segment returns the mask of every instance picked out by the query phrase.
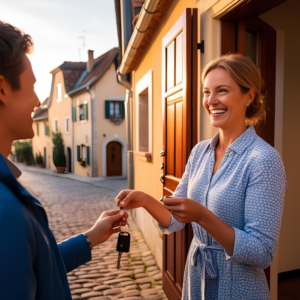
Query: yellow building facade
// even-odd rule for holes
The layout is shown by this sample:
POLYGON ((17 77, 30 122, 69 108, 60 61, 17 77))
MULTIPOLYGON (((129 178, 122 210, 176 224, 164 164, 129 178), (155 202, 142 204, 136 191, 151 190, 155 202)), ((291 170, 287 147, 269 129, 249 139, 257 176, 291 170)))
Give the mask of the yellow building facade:
MULTIPOLYGON (((218 130, 210 125, 210 120, 202 106, 202 98, 200 77, 202 69, 211 60, 229 52, 238 52, 253 58, 260 67, 265 78, 270 100, 266 126, 263 130, 262 137, 277 149, 282 156, 285 166, 288 183, 279 246, 270 269, 265 272, 269 278, 272 299, 277 299, 278 275, 300 269, 299 247, 300 225, 297 215, 300 208, 298 199, 300 192, 297 182, 297 171, 300 166, 300 160, 296 159, 299 140, 295 137, 299 135, 300 127, 296 114, 299 103, 296 90, 299 76, 298 71, 300 65, 296 55, 300 49, 299 38, 300 23, 296 13, 300 8, 298 0, 276 1, 265 1, 264 5, 255 0, 249 2, 240 0, 189 0, 155 1, 148 0, 144 2, 145 11, 141 11, 127 48, 123 50, 122 62, 119 69, 119 75, 131 73, 131 82, 126 85, 130 92, 127 101, 133 113, 129 123, 132 129, 133 159, 133 189, 145 192, 158 200, 169 191, 165 186, 172 177, 163 165, 168 159, 161 151, 166 149, 164 130, 166 114, 164 106, 164 99, 179 99, 180 93, 190 101, 190 121, 184 120, 190 127, 190 131, 184 131, 183 141, 189 143, 189 151, 196 142, 212 138, 218 130), (168 58, 174 61, 175 69, 167 70, 168 58), (159 18, 147 15, 147 11, 159 11, 159 18), (175 73, 174 78, 169 82, 166 76, 168 72, 175 73), (176 59, 178 52, 185 58, 181 61, 176 59), (184 70, 182 75, 176 68, 177 64, 184 70), (146 34, 140 34, 150 28, 146 34)), ((163 240, 155 221, 144 209, 137 209, 134 216, 160 266, 164 270, 163 259, 165 248, 163 240)), ((186 235, 187 242, 189 233, 187 228, 186 235)))

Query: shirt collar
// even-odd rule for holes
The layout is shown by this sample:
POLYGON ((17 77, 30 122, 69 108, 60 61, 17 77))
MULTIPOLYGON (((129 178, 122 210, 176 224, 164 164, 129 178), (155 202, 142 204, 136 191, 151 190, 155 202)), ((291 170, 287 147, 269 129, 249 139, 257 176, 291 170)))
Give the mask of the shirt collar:
POLYGON ((22 173, 18 167, 11 161, 5 157, 3 155, 3 158, 4 160, 11 172, 17 180, 22 174, 22 173))
MULTIPOLYGON (((227 150, 231 150, 235 152, 239 155, 243 155, 242 154, 247 147, 252 144, 257 135, 253 126, 249 126, 246 130, 246 131, 241 134, 227 149, 227 150)), ((210 142, 210 146, 212 150, 215 150, 219 140, 219 132, 217 132, 214 136, 210 142)))

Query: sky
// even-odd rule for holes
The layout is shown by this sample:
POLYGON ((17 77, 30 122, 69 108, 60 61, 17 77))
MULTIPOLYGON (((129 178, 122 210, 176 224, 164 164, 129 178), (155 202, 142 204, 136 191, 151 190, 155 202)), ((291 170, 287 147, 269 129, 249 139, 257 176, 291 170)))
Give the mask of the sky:
POLYGON ((9 23, 22 30, 33 38, 34 44, 34 50, 33 54, 29 56, 37 81, 35 85, 35 90, 42 103, 50 94, 51 80, 52 75, 48 73, 57 67, 65 61, 87 61, 87 50, 94 50, 94 57, 97 57, 114 47, 118 46, 114 1, 112 0, 8 0, 0 0, 0 20, 9 23), (83 35, 85 44, 83 49, 83 35))

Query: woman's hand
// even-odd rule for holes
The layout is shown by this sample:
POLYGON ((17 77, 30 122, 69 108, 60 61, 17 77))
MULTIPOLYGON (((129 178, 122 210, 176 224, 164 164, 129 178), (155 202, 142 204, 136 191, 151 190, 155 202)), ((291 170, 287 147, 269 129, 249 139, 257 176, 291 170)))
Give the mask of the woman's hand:
POLYGON ((90 230, 84 233, 88 236, 88 237, 91 242, 92 246, 93 247, 97 245, 106 241, 111 235, 115 233, 120 232, 120 228, 112 229, 119 226, 121 222, 122 222, 121 226, 125 226, 127 222, 128 214, 127 212, 118 210, 113 210, 115 211, 109 211, 103 212, 90 230))
POLYGON ((182 223, 188 223, 195 222, 199 223, 201 218, 202 213, 204 208, 202 205, 195 201, 191 199, 187 198, 164 198, 164 207, 169 211, 170 211, 174 218, 178 221, 182 223))
POLYGON ((126 210, 131 209, 142 207, 144 207, 147 196, 145 193, 139 191, 129 190, 124 190, 119 193, 119 194, 115 199, 115 203, 118 207, 119 205, 119 199, 121 203, 121 205, 120 206, 125 208, 126 210))

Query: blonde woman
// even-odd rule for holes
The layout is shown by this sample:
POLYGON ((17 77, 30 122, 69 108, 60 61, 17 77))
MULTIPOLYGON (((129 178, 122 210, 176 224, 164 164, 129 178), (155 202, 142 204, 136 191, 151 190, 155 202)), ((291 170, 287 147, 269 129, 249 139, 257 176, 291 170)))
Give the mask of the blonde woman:
POLYGON ((259 70, 251 60, 241 55, 232 54, 218 58, 207 65, 203 72, 203 105, 210 117, 211 125, 219 128, 219 132, 210 140, 202 141, 195 146, 190 155, 185 172, 172 198, 165 198, 162 204, 150 196, 142 192, 126 190, 121 192, 116 199, 122 200, 121 205, 127 209, 143 207, 157 220, 163 233, 168 234, 182 229, 185 223, 192 223, 194 235, 189 252, 185 270, 182 300, 245 299, 270 299, 269 289, 263 270, 271 264, 278 242, 282 215, 286 178, 282 160, 277 151, 257 135, 253 126, 265 118, 265 100, 261 94, 262 80, 259 70))

